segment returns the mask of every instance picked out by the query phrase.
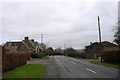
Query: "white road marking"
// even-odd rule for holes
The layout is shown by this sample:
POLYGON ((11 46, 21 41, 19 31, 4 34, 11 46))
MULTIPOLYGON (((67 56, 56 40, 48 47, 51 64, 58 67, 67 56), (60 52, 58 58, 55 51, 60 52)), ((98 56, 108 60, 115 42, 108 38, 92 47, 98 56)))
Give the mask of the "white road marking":
POLYGON ((61 64, 59 60, 55 59, 65 72, 67 72, 63 65, 61 64))
POLYGON ((96 73, 96 72, 88 68, 85 69, 94 73, 96 73))
MULTIPOLYGON (((71 61, 70 60, 71 63, 76 64, 75 62, 71 61)), ((67 57, 64 59, 68 61, 68 59, 66 59, 67 57)))
POLYGON ((75 62, 71 61, 71 63, 76 64, 75 62))
POLYGON ((67 60, 68 62, 68 59, 64 59, 67 60))
POLYGON ((80 62, 79 61, 79 60, 72 58, 64 56, 64 57, 72 60, 80 62))

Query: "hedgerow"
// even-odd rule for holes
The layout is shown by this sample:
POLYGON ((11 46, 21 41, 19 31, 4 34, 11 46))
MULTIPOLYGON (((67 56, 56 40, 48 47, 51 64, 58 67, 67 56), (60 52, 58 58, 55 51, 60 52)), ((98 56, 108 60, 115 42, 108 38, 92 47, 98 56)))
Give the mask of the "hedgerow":
POLYGON ((27 63, 28 54, 27 53, 23 53, 15 52, 14 53, 10 52, 8 53, 3 53, 2 58, 2 72, 9 71, 7 70, 13 69, 19 66, 23 65, 27 63))
POLYGON ((115 50, 111 51, 105 51, 102 53, 102 57, 105 62, 114 63, 120 63, 120 50, 115 50))

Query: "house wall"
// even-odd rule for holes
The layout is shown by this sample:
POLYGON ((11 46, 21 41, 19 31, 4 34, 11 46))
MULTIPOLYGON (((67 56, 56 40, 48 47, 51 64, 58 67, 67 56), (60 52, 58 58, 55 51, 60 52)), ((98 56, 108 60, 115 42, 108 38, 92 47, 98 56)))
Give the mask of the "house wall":
POLYGON ((17 52, 17 50, 18 46, 12 46, 12 44, 10 43, 8 43, 4 46, 5 50, 5 51, 12 52, 17 52))
POLYGON ((4 45, 5 51, 11 51, 12 50, 11 43, 7 43, 4 45))
POLYGON ((119 50, 119 48, 117 47, 105 47, 104 46, 103 51, 110 51, 119 50))
POLYGON ((11 50, 13 52, 17 52, 17 50, 18 46, 10 46, 12 47, 11 50))
POLYGON ((22 44, 22 46, 21 44, 17 50, 21 52, 26 52, 27 53, 32 52, 28 49, 27 48, 26 46, 22 44))
POLYGON ((35 49, 35 53, 36 53, 40 52, 38 50, 38 46, 36 46, 35 49))

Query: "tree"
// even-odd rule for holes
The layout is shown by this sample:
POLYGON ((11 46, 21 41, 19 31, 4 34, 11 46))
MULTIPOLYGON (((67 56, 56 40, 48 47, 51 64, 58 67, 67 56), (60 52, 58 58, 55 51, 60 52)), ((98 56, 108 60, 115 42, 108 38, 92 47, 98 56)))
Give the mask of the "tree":
POLYGON ((61 55, 62 53, 63 55, 63 51, 60 47, 56 49, 55 50, 55 54, 61 55))
POLYGON ((78 55, 75 49, 71 47, 66 49, 65 48, 64 52, 66 56, 77 57, 78 55))
POLYGON ((115 33, 114 38, 115 36, 114 42, 119 45, 118 46, 120 49, 120 22, 119 20, 117 27, 116 25, 115 33))

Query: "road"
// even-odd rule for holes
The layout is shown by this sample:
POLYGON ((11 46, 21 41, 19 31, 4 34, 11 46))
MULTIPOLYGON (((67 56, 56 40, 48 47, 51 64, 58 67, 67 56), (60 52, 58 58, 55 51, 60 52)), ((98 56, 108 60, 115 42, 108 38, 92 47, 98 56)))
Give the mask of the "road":
POLYGON ((58 71, 62 79, 63 78, 118 78, 118 70, 114 68, 104 66, 100 65, 93 64, 88 62, 89 61, 79 60, 76 59, 63 56, 54 56, 52 57, 51 57, 57 66, 58 71))

